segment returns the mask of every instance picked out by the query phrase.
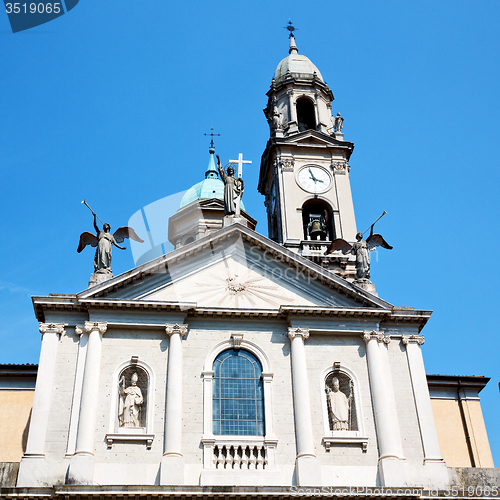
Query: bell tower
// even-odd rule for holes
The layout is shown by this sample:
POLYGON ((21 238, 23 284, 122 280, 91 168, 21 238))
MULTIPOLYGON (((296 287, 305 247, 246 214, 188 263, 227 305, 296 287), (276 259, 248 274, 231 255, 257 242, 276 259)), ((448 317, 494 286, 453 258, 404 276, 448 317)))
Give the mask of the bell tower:
POLYGON ((270 127, 270 136, 261 160, 259 192, 264 195, 268 218, 269 237, 288 248, 347 278, 354 277, 353 256, 345 256, 338 252, 325 257, 324 253, 333 239, 342 238, 348 241, 355 241, 356 227, 349 178, 349 160, 355 144, 343 140, 342 126, 344 120, 338 115, 333 117, 331 103, 335 98, 318 69, 306 56, 299 54, 293 33, 293 26, 291 30, 289 55, 279 63, 267 95, 268 103, 264 111, 270 127))

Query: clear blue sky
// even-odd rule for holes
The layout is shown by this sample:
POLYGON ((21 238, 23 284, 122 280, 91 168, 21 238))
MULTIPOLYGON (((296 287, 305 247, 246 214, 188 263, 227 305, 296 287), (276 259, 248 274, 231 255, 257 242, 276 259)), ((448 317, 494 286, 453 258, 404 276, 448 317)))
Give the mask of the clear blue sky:
MULTIPOLYGON (((126 224, 132 213, 161 198, 185 190, 202 177, 207 164, 210 126, 222 134, 215 145, 224 162, 241 152, 255 163, 245 169, 245 206, 258 221, 257 231, 268 235, 262 196, 257 193, 258 166, 270 131, 262 111, 275 68, 288 51, 287 32, 283 29, 289 18, 297 25, 297 47, 316 64, 335 95, 332 111, 343 114, 345 138, 356 145, 351 161, 351 178, 358 228, 364 230, 384 209, 389 213, 377 227, 395 250, 381 251, 371 273, 380 296, 393 304, 435 310, 425 330, 424 357, 428 373, 482 375, 493 378, 482 394, 482 404, 495 462, 500 466, 499 395, 498 271, 490 254, 498 249, 499 119, 500 79, 498 22, 500 10, 499 0, 330 1, 174 2, 166 0, 82 0, 71 12, 48 24, 12 35, 6 14, 0 16, 0 58, 3 68, 0 84, 2 211, 0 302, 2 321, 0 363, 37 363, 40 339, 29 295, 78 292, 85 289, 92 269, 93 251, 76 252, 80 232, 92 229, 90 212, 80 203, 83 198, 113 227, 126 224)), ((130 251, 113 253, 115 275, 130 269, 134 264, 130 251)))

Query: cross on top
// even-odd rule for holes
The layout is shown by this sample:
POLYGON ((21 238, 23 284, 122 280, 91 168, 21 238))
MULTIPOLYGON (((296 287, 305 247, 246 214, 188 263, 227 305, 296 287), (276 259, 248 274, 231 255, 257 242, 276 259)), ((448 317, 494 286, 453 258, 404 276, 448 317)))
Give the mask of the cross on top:
POLYGON ((211 132, 210 134, 204 133, 205 136, 211 136, 211 140, 210 147, 213 148, 214 148, 214 144, 213 139, 214 136, 219 136, 222 134, 214 134, 213 131, 214 130, 212 126, 211 128, 211 132))
POLYGON ((239 154, 238 160, 229 160, 230 163, 234 163, 238 164, 238 178, 241 178, 242 176, 242 165, 245 164, 251 164, 252 162, 253 161, 243 160, 243 155, 244 154, 240 153, 239 154))
POLYGON ((292 37, 293 33, 293 32, 297 30, 298 29, 294 27, 291 21, 292 20, 289 20, 288 25, 283 28, 287 29, 290 32, 289 37, 292 37))

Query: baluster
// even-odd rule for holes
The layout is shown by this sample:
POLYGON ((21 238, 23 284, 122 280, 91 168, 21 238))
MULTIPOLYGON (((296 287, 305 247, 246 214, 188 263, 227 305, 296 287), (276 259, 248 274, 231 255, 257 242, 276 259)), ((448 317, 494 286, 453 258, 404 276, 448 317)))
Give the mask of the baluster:
POLYGON ((217 469, 221 468, 221 466, 223 463, 222 455, 222 451, 217 445, 214 449, 214 458, 215 468, 217 469))
POLYGON ((242 447, 242 469, 248 469, 248 446, 244 447, 242 447))
POLYGON ((259 470, 263 469, 263 448, 256 447, 257 458, 256 463, 256 469, 259 470))
POLYGON ((249 467, 249 469, 255 469, 256 467, 256 461, 255 452, 256 448, 255 447, 251 447, 253 448, 250 448, 249 467))
POLYGON ((235 450, 235 463, 234 468, 237 469, 241 469, 242 455, 242 448, 240 444, 235 450))
POLYGON ((237 452, 237 447, 231 446, 231 451, 230 455, 231 463, 231 469, 234 469, 234 464, 235 464, 237 459, 237 455, 238 451, 237 452))
POLYGON ((263 468, 266 469, 268 468, 269 460, 268 456, 268 452, 267 447, 263 446, 262 450, 263 456, 263 468))

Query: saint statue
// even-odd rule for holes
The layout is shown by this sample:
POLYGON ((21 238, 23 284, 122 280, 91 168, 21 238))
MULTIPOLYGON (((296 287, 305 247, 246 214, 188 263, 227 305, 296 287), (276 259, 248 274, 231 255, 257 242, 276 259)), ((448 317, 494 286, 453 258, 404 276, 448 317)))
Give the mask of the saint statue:
POLYGON ((277 130, 283 128, 283 116, 278 110, 276 106, 274 106, 273 110, 272 121, 272 125, 274 130, 277 130))
POLYGON ((334 128, 335 132, 340 133, 342 132, 344 119, 343 116, 342 118, 339 111, 334 119, 334 128))
POLYGON ((123 226, 117 229, 114 234, 110 234, 110 225, 104 222, 102 232, 98 227, 96 219, 96 215, 94 212, 94 226, 96 235, 89 232, 85 232, 80 235, 79 245, 77 251, 79 254, 88 244, 96 248, 94 263, 94 272, 112 272, 110 267, 111 261, 111 256, 112 244, 120 249, 124 250, 127 248, 117 245, 123 242, 125 238, 130 238, 141 243, 144 242, 135 232, 131 227, 123 226))
POLYGON ((338 431, 349 430, 349 426, 348 422, 349 416, 349 401, 346 395, 338 389, 340 386, 338 378, 334 377, 332 380, 332 387, 327 387, 327 396, 330 416, 333 424, 333 429, 331 430, 338 431))
POLYGON ((240 217, 240 204, 244 189, 244 184, 243 179, 234 176, 235 171, 233 166, 229 165, 226 173, 222 167, 219 156, 217 155, 218 162, 217 167, 224 185, 224 208, 226 216, 231 215, 236 217, 240 217))
POLYGON ((370 263, 369 252, 374 250, 378 245, 386 249, 390 249, 394 248, 386 242, 380 234, 373 234, 374 223, 371 227, 370 235, 366 240, 362 240, 364 234, 360 233, 356 234, 356 241, 351 245, 345 240, 340 238, 333 241, 325 253, 327 255, 337 250, 341 250, 344 255, 350 253, 356 256, 356 280, 369 279, 370 277, 370 263))
POLYGON ((137 385, 138 377, 137 373, 134 373, 131 378, 131 386, 125 388, 125 377, 121 377, 119 384, 119 392, 120 396, 118 413, 119 425, 121 427, 141 427, 139 418, 140 410, 140 406, 143 402, 143 398, 141 390, 137 385))

